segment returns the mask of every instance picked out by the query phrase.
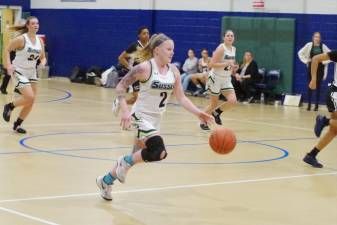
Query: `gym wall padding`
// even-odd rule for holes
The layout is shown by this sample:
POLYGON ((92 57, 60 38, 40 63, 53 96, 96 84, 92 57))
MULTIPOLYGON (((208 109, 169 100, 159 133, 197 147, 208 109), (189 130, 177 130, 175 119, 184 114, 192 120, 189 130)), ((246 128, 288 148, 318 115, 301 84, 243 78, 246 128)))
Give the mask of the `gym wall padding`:
POLYGON ((236 39, 234 45, 237 49, 237 61, 241 62, 245 51, 250 51, 252 52, 257 63, 260 68, 264 67, 268 70, 273 69, 281 69, 281 78, 277 90, 278 93, 291 93, 292 89, 295 49, 294 51, 295 39, 295 19, 289 18, 253 17, 230 17, 226 16, 222 18, 222 27, 221 38, 225 30, 230 29, 234 31, 236 39))

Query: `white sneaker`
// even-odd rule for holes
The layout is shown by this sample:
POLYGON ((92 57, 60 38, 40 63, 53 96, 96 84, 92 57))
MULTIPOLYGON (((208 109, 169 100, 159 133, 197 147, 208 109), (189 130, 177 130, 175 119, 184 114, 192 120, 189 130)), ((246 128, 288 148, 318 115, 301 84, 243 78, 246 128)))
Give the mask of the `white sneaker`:
POLYGON ((100 190, 100 194, 102 198, 108 201, 111 201, 112 199, 112 193, 111 195, 112 189, 112 185, 110 185, 106 184, 103 180, 104 176, 100 176, 96 178, 96 183, 98 187, 100 190))
POLYGON ((131 165, 130 165, 124 160, 124 156, 123 156, 119 157, 119 158, 117 162, 116 172, 117 178, 121 183, 124 183, 126 178, 126 175, 128 171, 131 167, 131 165))
POLYGON ((120 109, 120 107, 119 100, 116 98, 115 98, 112 103, 112 111, 114 115, 115 116, 117 117, 119 113, 120 109))

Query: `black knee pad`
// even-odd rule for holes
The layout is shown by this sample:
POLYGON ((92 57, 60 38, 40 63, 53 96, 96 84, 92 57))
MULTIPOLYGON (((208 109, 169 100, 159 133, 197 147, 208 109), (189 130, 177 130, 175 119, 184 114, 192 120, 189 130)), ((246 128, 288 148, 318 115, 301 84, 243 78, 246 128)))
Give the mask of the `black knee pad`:
POLYGON ((145 144, 146 144, 146 148, 142 150, 141 154, 144 161, 147 162, 159 161, 165 158, 166 158, 167 154, 163 140, 161 136, 153 136, 148 139, 145 144), (163 153, 164 151, 164 153, 163 157, 161 157, 163 153))

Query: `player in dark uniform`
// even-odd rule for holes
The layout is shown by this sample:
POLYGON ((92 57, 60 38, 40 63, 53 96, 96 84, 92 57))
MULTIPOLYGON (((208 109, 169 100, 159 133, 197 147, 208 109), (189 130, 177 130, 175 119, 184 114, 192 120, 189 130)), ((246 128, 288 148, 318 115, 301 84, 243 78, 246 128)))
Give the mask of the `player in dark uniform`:
MULTIPOLYGON (((307 153, 303 160, 305 162, 317 168, 321 168, 324 166, 317 161, 316 157, 318 153, 330 143, 337 135, 337 73, 335 73, 334 81, 330 86, 326 97, 326 101, 327 107, 330 113, 330 118, 319 114, 316 118, 316 122, 314 131, 316 136, 320 137, 323 129, 329 125, 329 131, 323 136, 322 136, 317 145, 313 148, 311 152, 307 153)), ((320 62, 328 60, 332 61, 337 62, 337 50, 326 53, 317 55, 313 57, 311 67, 311 81, 309 85, 309 89, 316 90, 317 81, 317 69, 320 62)))
MULTIPOLYGON (((149 40, 149 31, 147 27, 143 26, 139 28, 137 32, 138 36, 138 40, 137 41, 130 44, 126 50, 122 52, 118 58, 119 63, 117 66, 117 70, 120 77, 124 77, 130 70, 131 68, 139 63, 135 55, 136 52, 145 47, 149 40)), ((133 97, 127 100, 127 104, 132 104, 136 101, 139 90, 139 83, 138 81, 133 84, 132 83, 133 93, 133 97)))
MULTIPOLYGON (((7 93, 8 95, 7 91, 7 87, 9 83, 11 76, 8 74, 7 69, 4 69, 4 75, 2 83, 0 89, 1 93, 6 95, 7 93)), ((11 51, 10 54, 10 61, 12 62, 14 60, 15 56, 15 51, 11 51)), ((18 89, 15 89, 16 92, 18 92, 18 89)))

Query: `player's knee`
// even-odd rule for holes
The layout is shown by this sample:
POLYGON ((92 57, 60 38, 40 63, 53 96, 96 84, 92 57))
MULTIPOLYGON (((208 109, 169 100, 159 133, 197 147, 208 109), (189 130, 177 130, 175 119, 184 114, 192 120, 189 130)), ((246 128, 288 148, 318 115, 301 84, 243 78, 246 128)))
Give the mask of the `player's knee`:
POLYGON ((166 158, 167 156, 167 154, 163 140, 161 136, 153 136, 148 139, 145 144, 146 144, 146 148, 142 150, 141 155, 142 155, 142 159, 146 162, 150 162, 159 161, 166 158))
POLYGON ((230 99, 226 102, 230 105, 233 106, 237 105, 238 101, 237 103, 237 99, 230 99))
POLYGON ((35 100, 35 96, 33 94, 29 94, 25 96, 24 97, 27 104, 33 104, 35 100))

